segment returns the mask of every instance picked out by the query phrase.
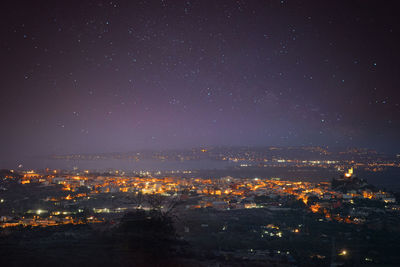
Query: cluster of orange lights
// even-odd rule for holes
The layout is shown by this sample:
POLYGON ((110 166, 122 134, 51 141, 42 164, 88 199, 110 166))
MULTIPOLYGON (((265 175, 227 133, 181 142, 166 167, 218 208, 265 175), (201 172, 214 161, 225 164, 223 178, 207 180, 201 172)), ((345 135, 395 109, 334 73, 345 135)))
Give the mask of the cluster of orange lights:
MULTIPOLYGON (((275 180, 260 179, 256 178, 252 179, 235 179, 230 177, 221 179, 203 179, 199 178, 187 179, 182 179, 169 177, 159 178, 149 177, 145 178, 141 177, 104 177, 100 176, 91 178, 84 176, 77 175, 68 177, 57 178, 52 175, 42 176, 32 172, 28 172, 21 181, 22 184, 27 184, 32 181, 41 182, 46 181, 50 183, 56 182, 62 186, 62 190, 66 192, 67 196, 63 197, 64 200, 73 200, 94 194, 116 192, 130 193, 157 194, 172 193, 177 192, 183 189, 197 192, 198 194, 217 197, 225 201, 230 196, 241 196, 242 198, 253 195, 255 191, 259 192, 263 190, 268 194, 271 193, 277 195, 289 196, 294 196, 308 206, 310 212, 324 214, 325 218, 343 222, 354 223, 349 217, 341 217, 338 215, 332 215, 324 205, 316 203, 311 204, 309 200, 310 196, 316 196, 320 199, 326 197, 329 199, 342 198, 340 193, 329 190, 329 183, 324 183, 316 184, 305 182, 295 182, 275 180), (85 184, 89 185, 90 193, 77 193, 77 188, 85 184)), ((361 197, 371 199, 375 198, 374 192, 364 191, 360 194, 348 194, 352 197, 361 197)), ((348 178, 353 177, 353 167, 343 175, 348 178)), ((51 198, 50 201, 58 201, 62 199, 51 198)), ((207 202, 206 207, 213 204, 207 202)), ((192 205, 195 207, 202 205, 192 205)), ((331 207, 335 208, 335 204, 331 207)))

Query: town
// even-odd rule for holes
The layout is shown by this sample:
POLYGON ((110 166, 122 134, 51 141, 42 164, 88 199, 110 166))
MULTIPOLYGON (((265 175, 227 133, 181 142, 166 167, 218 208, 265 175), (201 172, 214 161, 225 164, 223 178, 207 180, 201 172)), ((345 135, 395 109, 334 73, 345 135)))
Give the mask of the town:
MULTIPOLYGON (((352 167, 330 182, 286 181, 276 177, 270 178, 235 178, 230 176, 211 179, 173 176, 163 177, 155 177, 146 172, 132 177, 118 170, 100 175, 87 170, 64 171, 47 169, 43 171, 25 171, 3 170, 1 174, 0 225, 4 234, 15 229, 41 227, 59 227, 64 225, 106 225, 118 223, 128 212, 157 210, 164 214, 173 213, 177 216, 186 219, 175 222, 177 233, 185 240, 190 240, 195 247, 202 247, 199 237, 204 230, 219 233, 229 231, 240 217, 255 218, 250 222, 245 223, 246 227, 254 225, 250 232, 256 231, 260 235, 250 240, 249 245, 256 239, 269 240, 283 240, 292 236, 303 237, 312 235, 311 225, 316 223, 328 226, 333 229, 345 225, 371 231, 393 231, 399 235, 400 215, 400 205, 395 193, 382 191, 355 175, 352 167)), ((260 260, 260 251, 243 250, 239 244, 233 257, 230 252, 218 250, 218 254, 233 259, 239 257, 243 259, 260 260)), ((308 251, 308 260, 321 261, 335 260, 329 253, 319 253, 308 251)), ((305 255, 297 255, 296 260, 290 256, 294 249, 290 251, 280 244, 282 249, 269 252, 275 255, 279 251, 286 251, 284 262, 295 262, 305 255)), ((382 259, 375 259, 369 256, 363 256, 363 262, 382 262, 382 259)), ((337 257, 345 259, 344 254, 350 252, 338 250, 337 257)), ((273 262, 277 260, 282 263, 282 258, 276 258, 273 262)), ((323 234, 328 240, 333 237, 323 234)), ((231 235, 237 235, 236 229, 231 235)))
MULTIPOLYGON (((171 177, 157 178, 149 176, 133 177, 121 175, 116 170, 113 175, 105 176, 91 175, 89 171, 79 174, 72 175, 48 169, 43 174, 32 171, 24 171, 18 179, 13 171, 3 176, 3 183, 9 181, 17 182, 21 187, 29 187, 29 190, 41 192, 45 190, 50 194, 42 197, 38 205, 37 201, 28 200, 33 205, 24 210, 19 209, 20 202, 27 199, 26 195, 22 200, 17 199, 12 202, 7 198, 8 188, 1 186, 3 194, 1 199, 2 211, 0 226, 4 228, 18 225, 29 226, 46 226, 69 223, 82 223, 81 213, 85 210, 87 217, 82 219, 86 222, 101 222, 105 220, 102 214, 119 213, 139 208, 148 209, 152 208, 149 203, 145 202, 143 196, 148 195, 159 195, 166 198, 173 198, 184 203, 185 209, 213 208, 219 210, 266 208, 273 210, 286 209, 287 203, 296 200, 301 201, 306 209, 314 213, 323 213, 326 220, 334 220, 346 223, 362 224, 368 222, 368 215, 372 212, 398 212, 400 208, 394 196, 390 193, 375 189, 367 184, 352 186, 347 188, 338 186, 332 187, 339 181, 317 183, 305 182, 283 181, 279 178, 263 179, 258 178, 244 179, 239 179, 227 176, 217 179, 187 178, 171 177), (356 201, 369 200, 382 203, 381 209, 375 208, 340 209, 342 205, 350 204, 357 208, 356 201), (107 201, 110 196, 112 201, 107 201)), ((353 181, 353 167, 343 175, 342 183, 353 181)))

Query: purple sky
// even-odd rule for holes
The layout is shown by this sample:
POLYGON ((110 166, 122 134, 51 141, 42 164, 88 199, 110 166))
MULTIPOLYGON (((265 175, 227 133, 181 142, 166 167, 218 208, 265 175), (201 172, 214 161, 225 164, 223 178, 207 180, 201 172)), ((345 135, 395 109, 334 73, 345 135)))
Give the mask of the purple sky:
POLYGON ((61 153, 127 151, 146 148, 182 148, 209 145, 299 145, 360 146, 396 152, 400 149, 400 67, 399 33, 400 21, 395 1, 198 1, 15 1, 2 4, 0 56, 1 77, 0 118, 1 123, 0 140, 2 145, 0 159, 13 156, 61 153))

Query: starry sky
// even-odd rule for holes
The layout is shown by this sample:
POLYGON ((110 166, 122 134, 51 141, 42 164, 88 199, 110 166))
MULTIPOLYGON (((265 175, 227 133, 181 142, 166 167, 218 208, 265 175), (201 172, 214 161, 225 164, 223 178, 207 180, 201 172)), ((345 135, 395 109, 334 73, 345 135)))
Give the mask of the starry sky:
POLYGON ((9 1, 1 5, 0 49, 1 87, 0 108, 0 158, 26 155, 128 151, 144 149, 186 148, 215 145, 262 145, 289 146, 315 145, 365 147, 394 152, 400 151, 400 52, 399 47, 400 19, 395 1, 231 1, 221 0, 183 1, 175 0, 141 1, 9 1))

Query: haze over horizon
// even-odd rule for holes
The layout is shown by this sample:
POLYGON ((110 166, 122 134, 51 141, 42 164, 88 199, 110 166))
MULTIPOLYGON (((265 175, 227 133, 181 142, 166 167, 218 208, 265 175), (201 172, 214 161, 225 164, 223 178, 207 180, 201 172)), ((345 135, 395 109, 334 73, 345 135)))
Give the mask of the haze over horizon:
POLYGON ((400 53, 397 47, 400 34, 400 24, 395 1, 388 1, 383 5, 377 2, 357 1, 324 2, 318 1, 69 1, 65 2, 43 1, 18 1, 3 3, 1 14, 0 66, 2 71, 0 104, 1 140, 0 163, 10 158, 52 154, 121 152, 145 149, 166 149, 221 145, 227 146, 298 146, 365 147, 393 153, 400 152, 400 85, 400 53))

